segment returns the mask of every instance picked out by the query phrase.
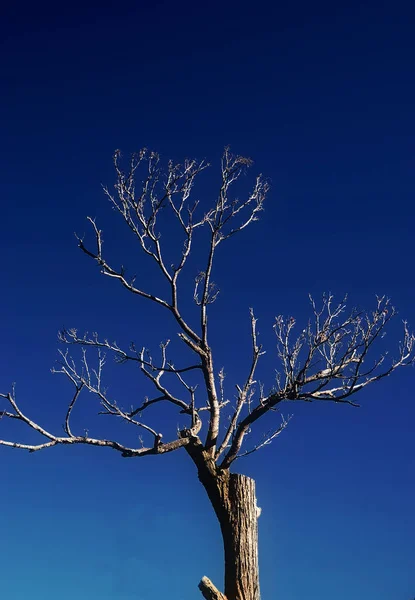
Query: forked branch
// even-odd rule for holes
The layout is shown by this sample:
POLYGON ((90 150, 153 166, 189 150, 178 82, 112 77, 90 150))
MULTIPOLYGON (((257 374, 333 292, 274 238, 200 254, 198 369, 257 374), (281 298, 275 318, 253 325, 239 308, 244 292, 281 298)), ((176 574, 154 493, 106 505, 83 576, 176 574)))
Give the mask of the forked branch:
MULTIPOLYGON (((378 297, 375 309, 369 314, 354 309, 347 315, 346 299, 335 305, 333 295, 324 296, 320 307, 310 298, 314 317, 296 338, 294 334, 296 322, 294 318, 277 317, 274 326, 277 342, 277 351, 282 370, 277 376, 277 387, 266 397, 261 394, 255 407, 240 419, 242 393, 231 420, 231 425, 225 437, 226 443, 232 430, 232 444, 222 444, 221 449, 229 448, 220 466, 224 469, 228 468, 241 455, 240 451, 245 437, 254 423, 284 401, 327 401, 358 406, 352 397, 367 386, 392 374, 397 368, 415 364, 415 335, 409 331, 407 323, 403 321, 403 338, 394 357, 389 359, 386 351, 378 355, 372 354, 373 344, 384 337, 388 323, 397 313, 387 297, 378 297)), ((284 419, 282 424, 270 437, 276 437, 286 426, 288 421, 284 419)), ((268 435, 267 441, 257 445, 251 452, 270 442, 268 435)), ((253 329, 252 336, 255 345, 256 334, 253 329)))
POLYGON ((31 429, 43 436, 47 440, 36 444, 28 444, 21 442, 17 442, 0 439, 0 445, 25 450, 32 452, 60 445, 83 444, 87 445, 111 448, 121 453, 122 457, 136 457, 148 455, 163 454, 183 447, 189 443, 189 437, 174 440, 164 444, 156 444, 152 447, 130 448, 114 440, 100 439, 90 437, 86 431, 84 435, 73 435, 69 428, 69 433, 65 436, 58 436, 50 432, 41 426, 24 414, 17 404, 14 392, 5 394, 1 393, 0 398, 6 399, 11 407, 11 411, 4 410, 0 411, 0 419, 5 418, 16 419, 23 422, 31 429))
POLYGON ((172 404, 190 420, 191 436, 197 436, 202 426, 201 414, 207 415, 207 431, 203 446, 206 459, 212 463, 221 461, 219 468, 228 469, 236 458, 250 454, 267 445, 286 428, 290 418, 284 418, 248 450, 241 449, 246 437, 259 419, 276 410, 283 401, 326 401, 357 406, 353 396, 370 384, 389 376, 399 367, 414 364, 415 339, 405 321, 402 341, 395 356, 391 358, 382 348, 386 327, 396 312, 385 297, 378 298, 374 311, 368 314, 355 310, 347 313, 346 298, 337 304, 329 293, 319 306, 311 297, 312 320, 296 335, 296 319, 278 316, 274 323, 279 369, 275 385, 265 394, 263 384, 257 381, 258 366, 264 351, 258 341, 257 320, 250 310, 252 350, 250 364, 244 381, 236 386, 235 403, 226 398, 223 369, 217 375, 209 336, 209 307, 218 298, 219 290, 213 279, 219 245, 257 220, 269 189, 269 183, 258 175, 249 194, 239 196, 235 194, 236 184, 252 163, 250 159, 233 154, 226 148, 223 156, 218 194, 212 205, 205 208, 193 196, 196 179, 209 165, 204 161, 187 160, 181 165, 170 161, 163 171, 158 155, 144 149, 132 156, 126 172, 122 169, 120 151, 114 154, 116 181, 113 191, 104 190, 110 202, 136 240, 143 254, 155 263, 157 271, 167 284, 167 295, 157 296, 129 275, 124 267, 115 267, 104 253, 103 234, 93 218, 88 218, 95 239, 91 247, 78 237, 80 249, 98 264, 103 274, 117 281, 135 296, 146 299, 167 310, 173 317, 178 329, 177 334, 194 356, 187 364, 177 366, 167 355, 169 341, 160 344, 160 357, 155 361, 146 348, 138 348, 132 343, 127 350, 95 334, 79 336, 76 329, 62 330, 59 338, 64 343, 82 347, 80 370, 67 353, 63 353, 59 370, 71 381, 73 389, 64 420, 65 437, 56 436, 31 420, 18 408, 14 392, 0 395, 9 404, 0 414, 2 418, 20 420, 46 438, 45 443, 33 446, 4 441, 0 443, 32 450, 59 444, 80 443, 111 446, 125 455, 140 455, 167 452, 188 443, 186 434, 167 444, 162 443, 162 434, 155 425, 142 421, 142 412, 151 417, 151 408, 161 403, 172 404), (118 417, 152 438, 152 446, 133 449, 109 440, 100 440, 73 434, 72 416, 80 397, 87 390, 97 397, 103 414, 118 417), (109 396, 102 384, 102 373, 105 360, 103 351, 110 352, 118 362, 137 364, 142 374, 154 386, 155 394, 126 409, 109 396), (179 287, 182 274, 188 264, 197 232, 203 227, 208 231, 203 270, 196 275, 193 296, 199 315, 195 326, 184 312, 179 287), (162 211, 168 211, 179 237, 179 253, 172 260, 169 243, 165 244, 160 232, 162 211), (98 363, 96 369, 90 369, 85 352, 89 347, 98 351, 98 363), (379 355, 373 351, 375 342, 380 349, 379 355), (199 384, 193 383, 199 375, 199 384))
POLYGON ((123 457, 143 456, 149 454, 163 454, 180 448, 186 445, 191 437, 196 437, 201 428, 202 422, 198 416, 192 414, 191 406, 183 402, 179 404, 180 408, 186 407, 182 412, 192 415, 191 425, 188 436, 182 435, 177 439, 167 443, 162 442, 163 435, 147 424, 134 418, 138 411, 129 412, 119 406, 117 402, 110 399, 105 389, 102 385, 102 374, 105 361, 104 355, 98 353, 98 364, 96 368, 91 368, 87 360, 85 350, 83 349, 80 371, 67 352, 61 352, 61 361, 58 368, 53 369, 54 373, 64 374, 74 387, 74 394, 68 405, 63 426, 66 436, 59 436, 52 433, 28 417, 20 408, 17 403, 14 389, 6 394, 1 393, 0 397, 7 401, 12 410, 0 410, 0 418, 18 419, 47 440, 36 444, 28 444, 0 439, 0 445, 23 449, 32 452, 60 444, 64 445, 73 444, 85 444, 105 447, 109 447, 120 452, 123 457), (98 396, 102 409, 101 413, 115 416, 142 430, 153 438, 153 445, 145 446, 140 435, 139 439, 141 443, 139 448, 132 448, 113 440, 99 439, 89 436, 86 430, 83 435, 74 435, 71 419, 75 404, 84 389, 98 396))

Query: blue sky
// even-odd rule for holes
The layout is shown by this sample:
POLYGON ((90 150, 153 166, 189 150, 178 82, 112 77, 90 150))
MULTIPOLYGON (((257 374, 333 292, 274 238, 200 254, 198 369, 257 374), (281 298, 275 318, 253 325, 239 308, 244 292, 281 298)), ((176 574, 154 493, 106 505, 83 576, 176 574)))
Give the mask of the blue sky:
MULTIPOLYGON (((376 293, 390 296, 402 315, 415 327, 415 287, 413 277, 414 170, 415 158, 413 6, 408 2, 288 3, 166 3, 108 2, 104 7, 89 1, 64 5, 14 3, 2 16, 1 150, 1 193, 2 319, 0 389, 4 392, 16 380, 18 398, 29 414, 59 432, 70 389, 66 382, 49 373, 57 356, 56 332, 64 325, 154 347, 174 329, 158 312, 111 285, 77 249, 73 232, 87 232, 86 215, 96 216, 116 257, 124 255, 147 282, 158 285, 111 211, 99 186, 113 183, 111 156, 116 147, 127 153, 147 145, 167 158, 206 157, 214 164, 201 180, 200 195, 207 199, 216 187, 220 154, 225 143, 255 159, 253 172, 262 171, 273 183, 262 219, 225 248, 214 276, 222 291, 214 310, 218 367, 224 363, 230 386, 244 378, 249 344, 248 306, 254 306, 267 353, 264 378, 271 386, 276 360, 272 326, 274 315, 282 313, 308 320, 308 293, 349 293, 351 304, 370 307, 376 293)), ((271 446, 236 464, 237 469, 255 477, 260 507, 260 555, 263 598, 338 600, 361 598, 368 600, 410 599, 414 594, 414 521, 413 368, 361 394, 361 408, 313 405, 286 407, 295 416, 282 436, 271 446)), ((197 597, 196 584, 204 573, 220 584, 223 573, 220 534, 193 467, 184 453, 127 461, 110 451, 80 448, 58 448, 33 455, 2 449, 2 514, 1 593, 10 600, 62 599, 141 600, 163 597, 185 600, 197 597)), ((122 398, 141 394, 141 381, 131 372, 108 365, 108 384, 122 398)), ((76 417, 77 427, 110 427, 93 422, 94 401, 87 395, 76 417)), ((22 431, 3 421, 0 436, 8 438, 22 431)), ((388 336, 392 347, 398 335, 399 318, 388 336)))

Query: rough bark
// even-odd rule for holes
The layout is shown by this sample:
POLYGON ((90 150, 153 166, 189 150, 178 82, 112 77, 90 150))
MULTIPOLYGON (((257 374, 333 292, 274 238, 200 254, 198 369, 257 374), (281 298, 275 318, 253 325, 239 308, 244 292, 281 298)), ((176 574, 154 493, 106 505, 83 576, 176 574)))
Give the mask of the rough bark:
POLYGON ((225 507, 225 518, 220 522, 224 546, 225 560, 225 594, 228 600, 260 600, 259 586, 257 510, 254 480, 243 475, 235 474, 230 474, 228 482, 223 494, 223 499, 225 507))
MULTIPOLYGON (((225 564, 225 579, 224 594, 227 600, 260 600, 258 557, 258 511, 255 492, 255 481, 243 475, 231 473, 227 470, 220 470, 204 449, 197 444, 190 444, 186 449, 198 467, 199 478, 207 493, 219 521, 223 540, 225 564)), ((204 578, 201 582, 200 588, 205 598, 221 600, 223 596, 208 579, 204 578)))
POLYGON ((225 596, 219 591, 207 577, 203 577, 199 584, 199 588, 203 595, 206 600, 227 600, 225 596))

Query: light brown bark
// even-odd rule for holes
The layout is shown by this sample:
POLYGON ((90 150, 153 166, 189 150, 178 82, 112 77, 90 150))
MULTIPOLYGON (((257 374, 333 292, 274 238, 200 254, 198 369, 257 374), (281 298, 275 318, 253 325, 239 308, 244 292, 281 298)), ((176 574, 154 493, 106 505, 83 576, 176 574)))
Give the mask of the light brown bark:
POLYGON ((199 588, 204 596, 205 600, 227 600, 225 596, 219 591, 207 577, 203 577, 199 584, 199 588))
POLYGON ((254 480, 243 475, 235 474, 230 474, 227 492, 224 496, 226 511, 226 516, 221 525, 225 557, 225 594, 228 600, 260 600, 259 582, 257 509, 254 480))
MULTIPOLYGON (((186 446, 186 450, 191 456, 198 468, 198 476, 208 495, 219 522, 223 540, 225 568, 224 594, 227 600, 260 600, 258 557, 258 514, 255 491, 255 481, 243 475, 231 473, 227 470, 220 470, 201 445, 195 443, 186 446)), ((203 592, 203 579, 200 588, 205 598, 222 600, 220 593, 206 577, 213 590, 211 597, 203 592)))

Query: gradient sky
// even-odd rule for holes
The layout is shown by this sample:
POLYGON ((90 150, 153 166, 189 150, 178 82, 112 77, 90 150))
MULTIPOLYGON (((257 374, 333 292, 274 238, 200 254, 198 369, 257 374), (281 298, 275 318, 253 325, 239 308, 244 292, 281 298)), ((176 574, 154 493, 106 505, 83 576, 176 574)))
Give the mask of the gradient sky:
MULTIPOLYGON (((214 310, 217 363, 228 372, 229 391, 245 377, 249 338, 248 306, 256 308, 262 339, 267 348, 264 381, 271 385, 277 364, 272 329, 273 317, 283 312, 305 322, 309 315, 307 293, 349 293, 351 305, 371 307, 376 293, 388 295, 415 328, 415 291, 413 261, 415 158, 414 10, 411 2, 328 2, 264 3, 110 2, 104 4, 84 3, 10 3, 1 17, 1 286, 0 389, 5 393, 16 380, 18 399, 29 414, 59 433, 70 389, 67 382, 49 373, 57 356, 56 332, 63 326, 102 332, 103 336, 152 346, 176 331, 158 312, 100 277, 93 264, 77 250, 73 232, 87 232, 86 214, 98 217, 109 247, 148 283, 159 285, 112 213, 100 186, 114 181, 110 155, 116 147, 127 153, 147 145, 167 158, 206 157, 214 164, 201 180, 200 196, 208 198, 218 180, 218 162, 224 144, 255 159, 253 174, 260 171, 272 179, 272 191, 261 220, 224 249, 214 277, 222 291, 214 310)), ((263 599, 409 600, 415 595, 414 510, 414 369, 408 369, 360 394, 361 409, 336 405, 287 406, 284 412, 295 414, 287 430, 273 445, 235 464, 235 469, 256 477, 259 506, 261 579, 263 599)), ((73 447, 32 454, 1 448, 2 479, 1 596, 10 600, 94 600, 192 600, 198 597, 197 583, 204 573, 222 585, 222 547, 218 528, 193 466, 184 453, 126 461, 110 450, 73 447)), ((108 366, 108 385, 121 399, 142 397, 142 381, 126 368, 108 366)), ((92 434, 111 426, 93 421, 94 399, 86 395, 73 423, 80 431, 87 426, 92 434)), ((24 430, 2 420, 1 437, 32 439, 24 430)), ((392 350, 399 332, 399 317, 388 335, 392 350)))

